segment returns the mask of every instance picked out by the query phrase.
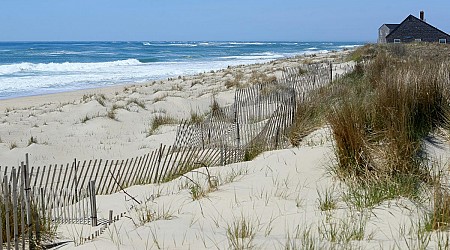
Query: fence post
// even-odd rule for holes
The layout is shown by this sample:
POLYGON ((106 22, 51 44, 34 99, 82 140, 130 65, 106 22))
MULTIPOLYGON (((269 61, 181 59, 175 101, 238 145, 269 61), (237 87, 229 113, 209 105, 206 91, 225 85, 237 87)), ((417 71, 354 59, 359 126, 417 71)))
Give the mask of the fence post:
MULTIPOLYGON (((77 174, 78 167, 76 157, 74 160, 75 173, 75 177, 74 182, 75 180, 75 186, 74 190, 78 190, 79 180, 80 178, 81 180, 81 176, 78 177, 77 174)), ((75 201, 78 202, 79 198, 77 192, 75 192, 75 201)), ((87 175, 87 170, 86 173, 87 175)))
POLYGON ((16 170, 17 169, 13 168, 11 173, 12 175, 12 205, 13 213, 13 217, 14 241, 14 245, 16 250, 18 250, 18 236, 19 238, 18 231, 18 220, 17 215, 18 217, 17 205, 18 207, 17 200, 17 179, 16 170))
POLYGON ((33 236, 32 229, 31 231, 32 226, 32 222, 30 204, 30 176, 28 172, 29 168, 28 152, 26 155, 26 164, 25 166, 22 161, 22 176, 23 177, 22 181, 25 192, 25 196, 26 216, 27 221, 28 233, 29 245, 30 249, 34 249, 33 236))
POLYGON ((3 195, 5 207, 5 227, 6 233, 7 249, 9 249, 11 248, 10 243, 10 219, 9 221, 10 215, 10 210, 9 205, 10 201, 9 196, 10 195, 9 190, 9 185, 7 175, 4 175, 4 182, 3 180, 4 187, 3 192, 4 190, 4 197, 3 195))
POLYGON ((236 125, 237 129, 237 148, 239 148, 240 144, 240 133, 239 124, 237 121, 236 125))
POLYGON ((275 145, 275 149, 278 149, 279 139, 280 129, 279 125, 276 132, 275 145))
POLYGON ((224 163, 224 148, 223 143, 220 148, 220 162, 221 166, 222 166, 226 165, 224 163))
POLYGON ((89 186, 90 193, 91 207, 91 226, 93 227, 97 226, 97 218, 96 203, 96 199, 95 184, 95 180, 91 180, 89 186))
POLYGON ((112 223, 113 214, 113 210, 109 210, 109 216, 108 225, 111 225, 112 223))
MULTIPOLYGON (((36 224, 35 222, 36 234, 36 243, 39 244, 40 240, 40 219, 43 219, 39 217, 39 215, 38 211, 35 212, 35 216, 36 224)), ((30 243, 30 249, 32 249, 31 246, 35 247, 35 245, 34 241, 32 246, 30 243)))
MULTIPOLYGON (((3 216, 1 216, 3 214, 2 211, 2 207, 0 207, 0 245, 0 250, 3 250, 3 216)), ((6 207, 6 202, 5 205, 6 207)), ((5 219, 7 218, 6 216, 5 219)))
MULTIPOLYGON (((25 250, 25 231, 26 233, 25 224, 25 213, 26 208, 25 203, 24 183, 22 182, 20 186, 19 200, 22 201, 18 205, 20 208, 20 213, 21 231, 21 241, 22 249, 25 250)), ((22 161, 22 166, 24 165, 22 161)))
POLYGON ((332 83, 333 79, 333 73, 332 64, 331 60, 329 64, 330 68, 330 85, 332 83))
POLYGON ((158 169, 159 167, 162 159, 163 153, 163 146, 161 142, 158 155, 158 169))
POLYGON ((204 138, 203 123, 198 124, 196 125, 200 127, 201 136, 202 148, 204 151, 205 145, 204 138))

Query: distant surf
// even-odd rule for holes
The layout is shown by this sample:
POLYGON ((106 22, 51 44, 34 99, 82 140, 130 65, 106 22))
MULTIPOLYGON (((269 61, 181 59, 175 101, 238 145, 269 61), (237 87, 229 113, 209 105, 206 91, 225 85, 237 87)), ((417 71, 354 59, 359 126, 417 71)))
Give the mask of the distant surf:
POLYGON ((145 41, 141 42, 0 42, 0 99, 60 92, 161 79, 181 75, 195 74, 207 71, 220 69, 235 65, 259 63, 303 54, 322 53, 334 50, 340 50, 362 45, 362 43, 354 42, 247 42, 235 41, 223 42, 209 41, 187 42, 160 42, 145 41))

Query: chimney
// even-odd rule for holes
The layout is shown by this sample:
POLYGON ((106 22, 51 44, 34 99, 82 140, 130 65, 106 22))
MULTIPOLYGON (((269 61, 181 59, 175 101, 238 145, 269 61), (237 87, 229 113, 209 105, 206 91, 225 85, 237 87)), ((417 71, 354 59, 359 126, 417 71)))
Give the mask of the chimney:
POLYGON ((420 20, 425 21, 424 16, 424 11, 420 11, 420 20))

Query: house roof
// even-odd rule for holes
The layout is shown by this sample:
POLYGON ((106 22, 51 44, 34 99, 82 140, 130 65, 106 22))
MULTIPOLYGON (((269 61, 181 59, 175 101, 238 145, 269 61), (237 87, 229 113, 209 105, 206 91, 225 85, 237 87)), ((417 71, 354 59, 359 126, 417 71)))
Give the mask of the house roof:
POLYGON ((400 25, 398 24, 383 24, 385 25, 391 30, 392 30, 398 27, 400 25))
POLYGON ((450 35, 437 28, 422 20, 410 14, 407 18, 406 18, 393 30, 385 37, 387 38, 397 30, 405 24, 408 19, 413 18, 432 28, 442 33, 447 36, 450 36, 450 35))

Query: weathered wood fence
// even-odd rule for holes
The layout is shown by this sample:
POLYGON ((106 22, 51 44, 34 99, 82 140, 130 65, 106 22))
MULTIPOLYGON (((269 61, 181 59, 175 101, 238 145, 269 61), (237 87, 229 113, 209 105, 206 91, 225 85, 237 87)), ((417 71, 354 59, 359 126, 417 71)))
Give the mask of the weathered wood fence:
MULTIPOLYGON (((172 177, 199 167, 199 163, 205 164, 210 166, 223 165, 234 162, 237 157, 237 152, 225 147, 220 149, 212 148, 205 149, 192 147, 188 147, 176 148, 172 146, 161 145, 160 148, 153 151, 140 157, 132 158, 124 160, 91 160, 82 162, 75 160, 72 163, 59 165, 57 164, 39 167, 32 167, 29 173, 30 187, 36 192, 52 190, 58 190, 58 192, 66 192, 66 196, 72 196, 79 193, 79 191, 88 187, 90 182, 95 181, 96 189, 94 194, 101 195, 114 193, 126 187, 139 184, 158 183, 166 180, 172 177)), ((14 176, 20 176, 20 169, 14 174, 15 168, 7 167, 0 167, 0 176, 11 181, 14 176)))
POLYGON ((348 72, 352 70, 352 66, 337 66, 330 63, 319 63, 296 68, 287 68, 279 81, 256 84, 250 87, 236 90, 234 100, 234 104, 226 107, 219 107, 217 103, 213 103, 210 115, 202 122, 191 122, 187 120, 182 122, 178 130, 174 146, 178 148, 186 147, 207 148, 232 148, 242 153, 238 157, 237 161, 242 161, 247 150, 256 146, 261 147, 265 150, 283 147, 289 144, 288 138, 289 128, 294 122, 297 107, 299 103, 310 100, 312 92, 331 83, 332 79, 336 79, 340 76, 332 73, 338 69, 342 72, 348 72))
MULTIPOLYGON (((97 218, 96 195, 104 195, 117 192, 127 187, 140 184, 158 183, 170 180, 201 166, 219 166, 244 160, 246 152, 252 147, 258 146, 264 150, 282 148, 289 144, 287 134, 294 121, 297 105, 309 99, 309 93, 330 83, 333 78, 333 64, 315 64, 302 68, 286 69, 281 80, 274 82, 257 84, 248 88, 236 90, 234 104, 227 107, 221 107, 213 102, 211 113, 203 122, 197 123, 185 121, 180 124, 174 145, 170 146, 164 145, 142 156, 123 160, 105 160, 101 159, 85 161, 75 160, 66 164, 51 164, 47 166, 28 166, 28 155, 19 167, 0 166, 1 193, 0 206, 0 250, 5 244, 8 249, 14 244, 15 249, 27 247, 31 249, 40 242, 41 228, 48 223, 72 223, 89 224, 93 226, 110 224, 112 221, 110 212, 110 218, 97 218)), ((90 239, 81 238, 80 242, 90 239)), ((98 230, 98 235, 104 228, 98 230)), ((353 69, 349 67, 346 72, 353 69)))
POLYGON ((16 168, 12 168, 10 178, 6 175, 1 179, 0 220, 0 247, 1 249, 5 244, 8 250, 14 245, 14 249, 25 248, 33 249, 41 240, 41 228, 44 228, 42 216, 41 218, 36 210, 30 185, 28 170, 27 166, 22 162, 21 166, 17 169, 23 170, 19 172, 16 168))

